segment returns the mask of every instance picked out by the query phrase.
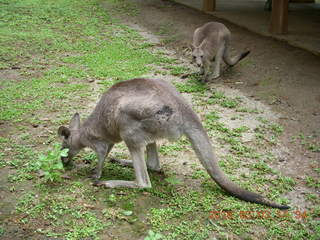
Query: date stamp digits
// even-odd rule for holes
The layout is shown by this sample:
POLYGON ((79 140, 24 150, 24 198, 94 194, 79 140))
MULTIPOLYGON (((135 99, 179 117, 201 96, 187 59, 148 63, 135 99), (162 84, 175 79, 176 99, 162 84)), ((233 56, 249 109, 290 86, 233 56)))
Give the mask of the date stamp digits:
POLYGON ((291 211, 289 212, 288 210, 284 211, 277 210, 277 211, 260 210, 254 211, 236 211, 228 210, 230 211, 220 210, 212 210, 214 211, 210 211, 210 215, 209 218, 215 220, 225 220, 229 219, 230 220, 235 219, 252 220, 259 219, 280 220, 286 220, 293 219, 305 221, 310 217, 310 213, 305 210, 297 210, 291 211))

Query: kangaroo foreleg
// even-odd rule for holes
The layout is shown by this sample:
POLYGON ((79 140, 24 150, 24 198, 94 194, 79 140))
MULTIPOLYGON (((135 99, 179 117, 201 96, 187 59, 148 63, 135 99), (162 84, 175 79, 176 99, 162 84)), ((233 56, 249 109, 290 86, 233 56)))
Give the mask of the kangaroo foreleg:
POLYGON ((100 179, 102 172, 102 171, 104 164, 105 159, 112 149, 114 145, 115 144, 110 144, 106 145, 104 144, 100 144, 95 147, 95 150, 98 157, 98 162, 97 166, 94 170, 93 174, 91 177, 94 179, 100 179))
POLYGON ((220 73, 221 63, 225 49, 224 43, 217 51, 217 53, 215 57, 214 68, 213 74, 212 75, 212 79, 216 79, 216 78, 220 77, 220 73))
POLYGON ((133 188, 150 188, 151 184, 147 169, 146 163, 144 157, 144 148, 142 147, 128 147, 131 155, 136 177, 135 181, 112 180, 108 181, 97 181, 94 185, 100 186, 104 186, 110 188, 124 187, 133 188))
POLYGON ((203 63, 203 72, 204 70, 203 76, 204 74, 203 78, 203 82, 205 83, 209 81, 210 79, 210 74, 211 62, 209 60, 205 60, 203 63))
POLYGON ((204 67, 202 65, 200 68, 199 74, 202 75, 204 74, 204 67))

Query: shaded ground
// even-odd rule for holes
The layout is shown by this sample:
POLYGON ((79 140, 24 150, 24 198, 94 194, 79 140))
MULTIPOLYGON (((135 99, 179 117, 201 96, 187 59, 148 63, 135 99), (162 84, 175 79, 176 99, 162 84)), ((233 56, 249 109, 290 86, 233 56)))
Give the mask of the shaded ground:
MULTIPOLYGON (((269 28, 271 15, 271 11, 264 10, 264 8, 266 1, 262 0, 240 0, 242 1, 234 0, 227 1, 221 0, 217 0, 216 11, 209 13, 218 18, 225 19, 237 25, 242 26, 252 31, 265 36, 270 36, 274 38, 288 42, 290 44, 312 52, 317 55, 320 55, 320 32, 318 28, 320 17, 318 13, 320 8, 320 2, 316 1, 317 3, 289 3, 288 22, 289 22, 288 29, 288 34, 278 35, 279 34, 270 35, 269 28)), ((198 9, 202 9, 202 2, 195 0, 177 0, 176 2, 198 9)))
MULTIPOLYGON (((196 76, 182 81, 180 75, 194 70, 189 63, 189 57, 183 54, 195 28, 205 22, 212 21, 212 17, 167 1, 100 1, 70 0, 48 1, 39 7, 37 1, 29 0, 29 5, 15 5, 8 1, 4 7, 9 14, 24 13, 11 23, 12 36, 6 30, 2 46, 10 46, 1 50, 6 54, 1 63, 0 173, 1 199, 0 238, 13 239, 143 239, 150 229, 161 234, 163 239, 317 239, 319 235, 319 143, 319 82, 317 76, 319 59, 310 54, 279 42, 264 38, 228 24, 233 34, 234 52, 247 48, 251 48, 252 54, 233 69, 228 69, 219 81, 204 85, 200 84, 196 76), (294 208, 287 215, 255 204, 245 203, 226 194, 212 181, 197 160, 189 144, 184 138, 176 143, 160 142, 160 153, 164 174, 151 173, 153 188, 145 190, 119 189, 115 190, 92 187, 91 180, 87 178, 96 162, 96 156, 90 151, 84 151, 75 161, 79 167, 67 173, 70 178, 51 184, 45 184, 38 174, 38 154, 44 154, 57 141, 56 130, 60 125, 67 125, 73 113, 78 110, 83 118, 89 114, 101 92, 115 82, 139 76, 154 76, 173 82, 199 115, 215 146, 221 166, 231 179, 246 188, 260 193, 278 202, 289 204, 294 208), (234 214, 233 218, 209 217, 212 210, 230 211, 234 214), (270 213, 269 219, 248 215, 262 211, 270 213), (21 28, 21 16, 29 21, 21 28)), ((133 179, 132 170, 113 163, 106 163, 102 179, 133 179)), ((111 157, 130 158, 123 144, 112 150, 111 157)))

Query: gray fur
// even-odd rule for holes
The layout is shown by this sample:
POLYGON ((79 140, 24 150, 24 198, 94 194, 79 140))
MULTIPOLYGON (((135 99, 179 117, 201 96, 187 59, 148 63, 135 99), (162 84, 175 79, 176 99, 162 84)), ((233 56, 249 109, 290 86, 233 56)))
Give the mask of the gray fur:
POLYGON ((227 27, 221 23, 215 22, 209 22, 200 27, 195 30, 193 37, 192 50, 193 62, 197 64, 200 69, 200 74, 204 74, 203 81, 206 82, 212 79, 218 78, 220 75, 220 67, 222 60, 230 66, 234 66, 238 62, 245 57, 250 53, 250 51, 246 51, 232 58, 231 58, 229 53, 231 34, 227 27), (213 74, 210 73, 213 66, 213 74), (214 60, 214 66, 212 65, 214 60))
POLYGON ((61 126, 58 131, 59 135, 63 137, 63 148, 68 148, 70 155, 63 161, 66 163, 70 162, 73 156, 85 147, 90 147, 95 151, 98 157, 98 163, 93 177, 96 181, 96 185, 103 185, 107 187, 126 187, 149 188, 151 184, 147 168, 160 172, 160 165, 155 141, 164 138, 171 140, 177 140, 184 134, 189 139, 196 154, 210 175, 224 190, 241 199, 280 208, 287 207, 273 203, 259 195, 242 189, 229 180, 219 167, 217 159, 213 152, 210 141, 198 117, 173 86, 165 81, 150 79, 133 79, 115 84, 104 94, 89 117, 81 125, 79 114, 75 114, 71 121, 69 128, 61 126), (133 161, 117 160, 124 165, 133 165, 136 177, 135 181, 114 180, 110 181, 100 181, 104 160, 115 144, 122 141, 126 143, 133 161), (144 158, 145 150, 147 150, 147 162, 144 158))

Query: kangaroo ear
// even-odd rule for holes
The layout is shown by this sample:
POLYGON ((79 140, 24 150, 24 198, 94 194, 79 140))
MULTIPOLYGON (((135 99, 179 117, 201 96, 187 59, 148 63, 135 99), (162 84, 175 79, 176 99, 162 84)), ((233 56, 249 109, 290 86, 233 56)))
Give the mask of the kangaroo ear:
POLYGON ((73 117, 70 122, 69 127, 71 129, 72 129, 76 130, 80 128, 80 117, 79 113, 75 113, 73 117))
POLYGON ((58 130, 58 135, 67 139, 70 135, 71 134, 70 130, 66 127, 64 126, 60 126, 58 130))

